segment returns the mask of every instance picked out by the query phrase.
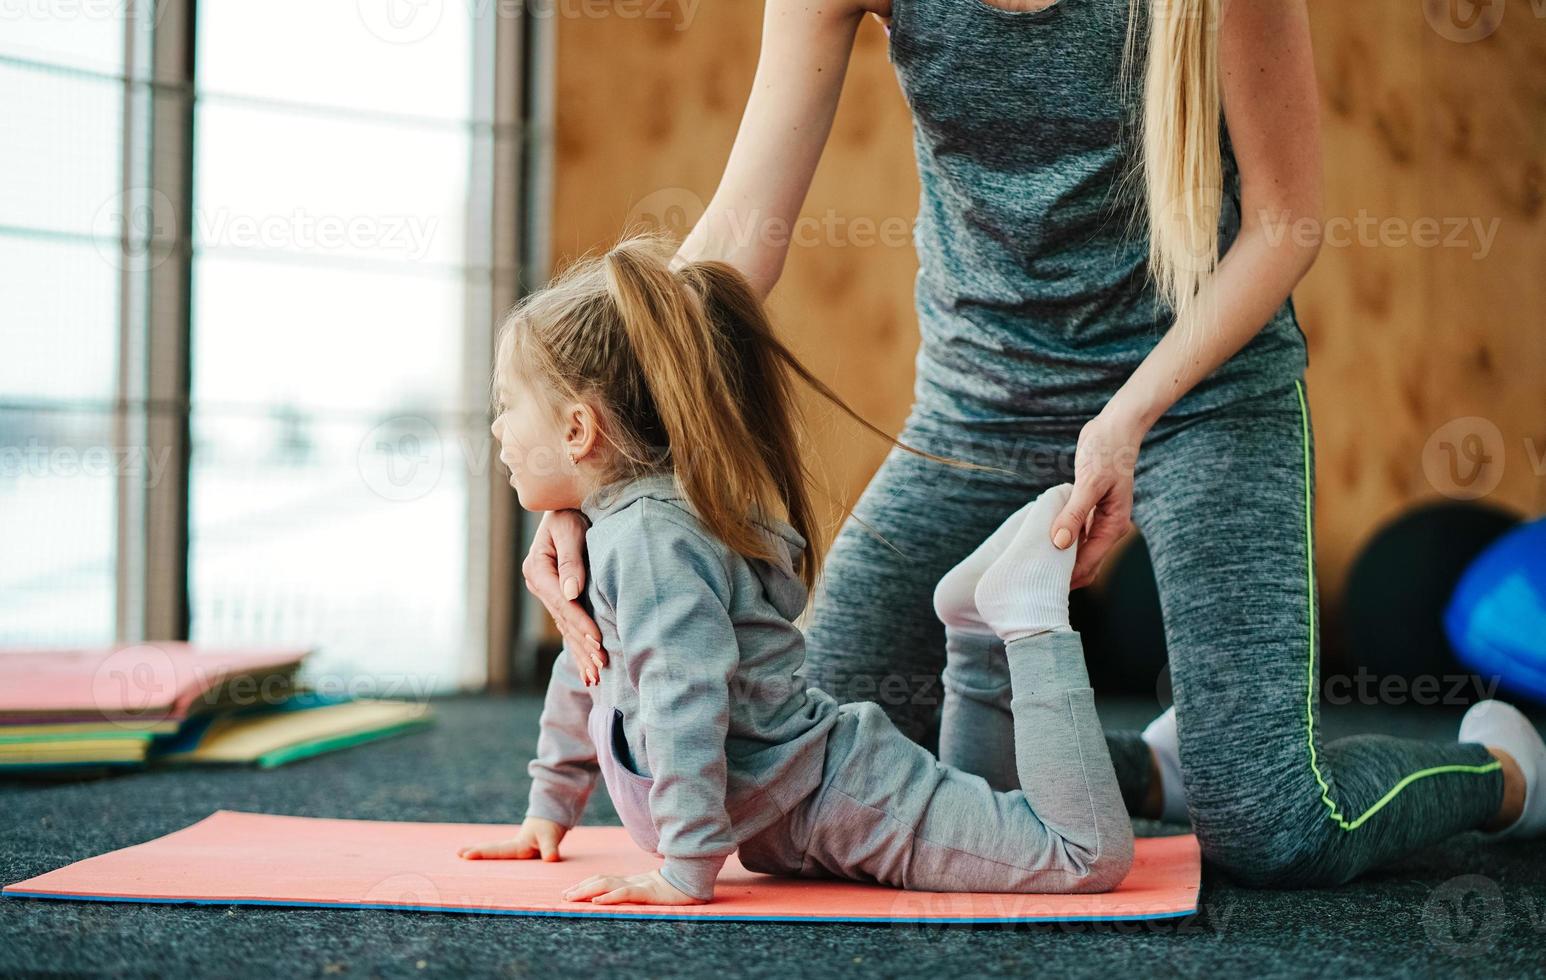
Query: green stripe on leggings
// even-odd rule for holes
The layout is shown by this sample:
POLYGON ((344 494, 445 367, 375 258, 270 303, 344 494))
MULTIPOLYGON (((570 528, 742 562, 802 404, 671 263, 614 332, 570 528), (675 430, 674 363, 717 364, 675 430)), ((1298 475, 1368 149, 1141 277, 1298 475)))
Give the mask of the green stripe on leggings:
POLYGON ((1330 794, 1330 789, 1318 766, 1315 742, 1316 666, 1316 633, 1312 487, 1313 480, 1308 413, 1303 383, 1295 380, 1301 414, 1304 469, 1304 479, 1307 605, 1307 620, 1309 629, 1306 702, 1306 732, 1310 765, 1321 791, 1321 799, 1328 809, 1328 818, 1345 831, 1356 830, 1377 813, 1411 783, 1425 777, 1447 773, 1482 774, 1498 770, 1502 765, 1497 759, 1485 765, 1447 765, 1428 768, 1411 773, 1400 780, 1365 812, 1349 822, 1330 794))

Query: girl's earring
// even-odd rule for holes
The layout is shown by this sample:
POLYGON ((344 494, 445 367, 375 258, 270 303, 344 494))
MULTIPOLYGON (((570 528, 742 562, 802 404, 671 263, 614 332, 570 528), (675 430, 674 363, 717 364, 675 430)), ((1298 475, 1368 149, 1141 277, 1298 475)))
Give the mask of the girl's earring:
POLYGON ((577 467, 578 461, 574 450, 570 449, 567 453, 569 462, 572 467, 577 467))

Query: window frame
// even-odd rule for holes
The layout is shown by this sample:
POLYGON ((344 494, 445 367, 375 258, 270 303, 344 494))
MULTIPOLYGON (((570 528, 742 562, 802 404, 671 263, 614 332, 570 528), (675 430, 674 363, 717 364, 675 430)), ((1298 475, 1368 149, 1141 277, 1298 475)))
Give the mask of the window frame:
MULTIPOLYGON (((120 188, 126 210, 151 217, 149 223, 123 222, 119 240, 118 363, 111 425, 118 458, 136 462, 119 470, 115 488, 115 638, 120 642, 187 638, 190 632, 189 569, 190 548, 191 376, 197 16, 199 0, 127 0, 124 19, 123 112, 120 188), (159 480, 151 480, 150 459, 167 459, 159 480)), ((473 118, 490 118, 489 138, 474 136, 467 208, 468 264, 488 271, 488 280, 467 276, 465 289, 478 294, 464 321, 464 382, 486 389, 498 316, 519 298, 528 283, 545 274, 546 250, 529 248, 546 225, 530 217, 544 212, 527 206, 545 185, 531 179, 530 164, 546 156, 529 123, 534 106, 551 103, 531 53, 552 28, 524 7, 481 5, 474 37, 473 118)), ((540 627, 532 628, 534 605, 520 587, 518 545, 528 540, 534 522, 525 519, 495 459, 498 449, 490 444, 485 465, 467 483, 469 613, 482 619, 468 626, 485 637, 486 687, 500 691, 535 680, 540 627)))

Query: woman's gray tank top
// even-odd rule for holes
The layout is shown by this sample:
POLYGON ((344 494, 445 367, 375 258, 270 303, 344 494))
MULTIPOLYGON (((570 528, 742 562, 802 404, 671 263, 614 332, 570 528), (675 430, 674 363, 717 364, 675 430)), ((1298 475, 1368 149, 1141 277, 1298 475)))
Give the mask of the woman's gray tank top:
MULTIPOLYGON (((916 412, 936 421, 993 427, 1018 421, 1080 421, 1093 417, 1157 342, 1174 317, 1148 281, 1145 233, 1132 220, 1136 182, 1123 181, 1132 167, 1138 94, 1123 95, 1120 73, 1127 28, 1127 0, 1062 0, 1040 11, 1014 14, 980 0, 893 0, 890 55, 913 116, 921 195, 914 237, 920 263, 915 293, 922 341, 917 363, 916 412)), ((1290 385, 1306 368, 1305 343, 1290 300, 1251 343, 1180 401, 1170 415, 1188 415, 1290 385)), ((1225 173, 1221 250, 1231 243, 1240 226, 1239 175, 1226 132, 1222 134, 1225 173)))

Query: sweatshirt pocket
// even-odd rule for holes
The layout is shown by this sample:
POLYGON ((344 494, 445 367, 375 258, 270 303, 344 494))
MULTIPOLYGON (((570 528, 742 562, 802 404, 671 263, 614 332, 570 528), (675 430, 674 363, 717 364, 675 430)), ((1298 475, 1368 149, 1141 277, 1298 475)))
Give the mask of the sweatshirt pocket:
POLYGON ((615 809, 632 839, 642 850, 658 855, 659 838, 650 809, 649 799, 654 779, 639 774, 636 770, 631 750, 627 742, 623 713, 614 707, 609 711, 602 705, 598 704, 593 707, 589 720, 590 732, 604 780, 615 809))

